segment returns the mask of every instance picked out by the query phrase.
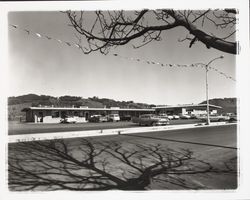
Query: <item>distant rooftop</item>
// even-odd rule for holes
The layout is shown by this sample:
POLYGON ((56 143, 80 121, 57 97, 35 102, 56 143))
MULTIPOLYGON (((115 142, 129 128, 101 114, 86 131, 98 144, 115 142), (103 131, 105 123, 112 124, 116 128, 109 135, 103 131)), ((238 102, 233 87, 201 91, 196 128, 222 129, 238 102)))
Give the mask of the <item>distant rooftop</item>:
MULTIPOLYGON (((156 109, 167 108, 194 108, 205 107, 208 105, 206 104, 177 104, 179 105, 174 105, 160 106, 152 107, 156 109)), ((221 106, 217 106, 215 105, 209 104, 209 107, 213 108, 217 108, 219 109, 223 108, 221 106)))

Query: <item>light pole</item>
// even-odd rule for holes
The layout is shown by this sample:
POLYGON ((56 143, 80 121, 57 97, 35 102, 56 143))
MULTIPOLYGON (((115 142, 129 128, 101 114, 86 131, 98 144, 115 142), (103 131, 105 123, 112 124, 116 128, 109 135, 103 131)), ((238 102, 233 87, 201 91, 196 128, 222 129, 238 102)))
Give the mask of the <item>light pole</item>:
POLYGON ((205 66, 206 74, 206 94, 207 110, 207 121, 206 125, 209 125, 210 124, 209 111, 209 104, 208 89, 208 68, 210 64, 214 61, 218 59, 222 59, 225 57, 221 56, 219 57, 217 57, 208 62, 205 66))

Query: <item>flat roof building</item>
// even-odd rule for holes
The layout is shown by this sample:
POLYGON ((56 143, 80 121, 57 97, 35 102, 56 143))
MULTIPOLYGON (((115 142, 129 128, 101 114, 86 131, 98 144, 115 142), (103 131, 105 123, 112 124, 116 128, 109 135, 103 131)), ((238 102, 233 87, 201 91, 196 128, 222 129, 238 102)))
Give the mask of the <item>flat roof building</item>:
POLYGON ((27 108, 24 108, 22 111, 26 112, 26 121, 29 122, 33 122, 38 123, 36 122, 51 123, 59 123, 61 119, 65 117, 66 116, 73 116, 76 118, 77 122, 87 122, 90 116, 93 115, 99 114, 103 115, 114 114, 118 114, 121 116, 129 115, 132 116, 138 116, 142 114, 153 113, 155 112, 155 109, 145 109, 123 108, 116 107, 106 108, 94 108, 82 107, 78 108, 74 107, 31 107, 27 108))
MULTIPOLYGON (((159 106, 151 108, 142 109, 130 108, 121 108, 117 107, 105 108, 99 108, 77 107, 47 107, 49 106, 41 107, 42 106, 36 107, 31 107, 25 108, 21 111, 26 112, 26 122, 32 122, 39 123, 37 122, 50 123, 59 123, 61 119, 67 116, 74 116, 78 122, 87 122, 90 116, 98 114, 104 115, 113 114, 118 114, 121 116, 129 115, 132 116, 137 116, 144 114, 154 113, 159 114, 164 113, 170 115, 203 115, 207 113, 206 109, 208 105, 204 104, 183 104, 185 105, 165 106, 159 106)), ((223 108, 215 105, 209 105, 210 110, 210 114, 217 114, 217 110, 223 108)))
MULTIPOLYGON (((162 106, 154 107, 155 111, 157 114, 164 113, 170 115, 177 115, 181 114, 186 115, 203 115, 207 114, 207 104, 186 104, 182 105, 166 106, 162 106)), ((209 103, 209 108, 210 114, 217 114, 217 110, 222 108, 222 107, 210 104, 209 103)))

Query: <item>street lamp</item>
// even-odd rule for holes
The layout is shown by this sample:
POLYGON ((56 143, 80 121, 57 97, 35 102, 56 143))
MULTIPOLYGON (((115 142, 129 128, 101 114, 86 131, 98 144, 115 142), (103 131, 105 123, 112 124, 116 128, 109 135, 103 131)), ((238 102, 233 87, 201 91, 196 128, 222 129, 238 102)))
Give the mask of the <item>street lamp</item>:
POLYGON ((207 109, 207 121, 206 125, 209 125, 210 124, 209 111, 209 105, 208 90, 208 68, 210 64, 214 61, 218 59, 222 59, 225 57, 221 56, 219 57, 217 57, 208 62, 205 66, 206 72, 206 95, 207 109))

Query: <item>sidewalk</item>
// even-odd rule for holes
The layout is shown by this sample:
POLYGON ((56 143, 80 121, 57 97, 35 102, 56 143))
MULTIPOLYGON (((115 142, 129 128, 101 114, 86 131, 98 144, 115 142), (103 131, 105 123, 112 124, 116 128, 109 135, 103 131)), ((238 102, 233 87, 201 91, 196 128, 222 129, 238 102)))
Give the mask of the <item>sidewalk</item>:
POLYGON ((225 122, 215 122, 217 123, 212 123, 209 125, 205 125, 205 123, 195 124, 174 125, 164 126, 145 127, 127 128, 123 128, 99 130, 81 131, 56 132, 44 133, 29 134, 15 135, 9 135, 8 138, 8 142, 10 143, 25 142, 31 141, 50 140, 57 139, 74 138, 87 137, 102 136, 109 135, 130 134, 136 133, 151 132, 163 131, 172 130, 176 130, 194 128, 208 127, 215 126, 219 126, 235 124, 236 123, 231 123, 229 124, 225 122))

